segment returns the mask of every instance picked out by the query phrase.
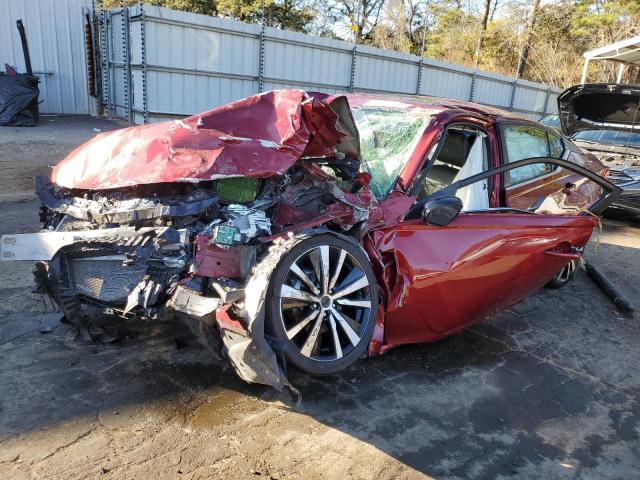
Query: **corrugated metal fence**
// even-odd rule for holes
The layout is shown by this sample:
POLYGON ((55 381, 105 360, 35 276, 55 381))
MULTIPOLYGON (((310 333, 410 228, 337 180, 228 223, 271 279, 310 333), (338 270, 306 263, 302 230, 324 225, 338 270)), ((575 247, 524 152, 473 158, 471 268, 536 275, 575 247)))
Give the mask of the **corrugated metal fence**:
MULTIPOLYGON (((93 21, 97 60, 98 87, 102 103, 108 114, 137 123, 193 114, 262 91, 279 88, 298 88, 336 93, 343 91, 430 95, 482 102, 536 117, 555 110, 557 91, 544 85, 418 57, 381 49, 228 20, 145 5, 95 13, 93 21)), ((95 113, 95 103, 88 93, 85 42, 83 30, 83 9, 89 9, 94 2, 90 0, 0 0, 0 64, 6 61, 24 71, 21 46, 14 21, 22 17, 27 29, 33 65, 41 80, 41 111, 52 113, 95 113)))
POLYGON ((535 117, 554 111, 559 91, 540 84, 391 51, 245 23, 146 5, 101 12, 104 83, 104 104, 109 113, 138 123, 194 114, 262 91, 280 88, 298 88, 328 92, 362 92, 431 95, 467 100, 493 105, 535 117))
POLYGON ((92 5, 92 0, 0 0, 0 69, 4 70, 4 62, 16 66, 20 72, 25 72, 24 58, 16 24, 17 19, 23 19, 26 30, 34 73, 38 75, 40 80, 40 113, 95 113, 95 101, 88 95, 83 26, 83 8, 90 9, 92 5))

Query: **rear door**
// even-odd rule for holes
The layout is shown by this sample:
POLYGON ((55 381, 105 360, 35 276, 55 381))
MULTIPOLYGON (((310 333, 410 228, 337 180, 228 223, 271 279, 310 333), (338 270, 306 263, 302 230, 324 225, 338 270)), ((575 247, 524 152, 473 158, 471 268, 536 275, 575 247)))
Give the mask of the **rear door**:
MULTIPOLYGON (((527 167, 539 163, 565 168, 602 188, 606 191, 591 208, 598 214, 612 201, 613 194, 620 190, 594 173, 576 165, 558 159, 538 158, 519 161, 484 172, 456 182, 431 195, 419 200, 405 222, 395 228, 393 244, 397 273, 387 311, 385 333, 389 344, 411 343, 434 339, 465 327, 480 320, 490 314, 516 303, 545 284, 572 258, 579 258, 581 250, 588 240, 597 221, 592 215, 563 215, 541 214, 510 208, 491 208, 463 211, 449 226, 439 227, 425 224, 419 215, 425 202, 436 196, 455 196, 460 190, 515 168, 527 167)), ((556 202, 552 193, 546 201, 550 205, 556 202)))
MULTIPOLYGON (((580 175, 557 165, 547 164, 534 164, 504 172, 502 182, 504 189, 504 205, 512 208, 536 210, 543 200, 552 194, 556 196, 556 210, 547 212, 572 214, 591 205, 600 194, 600 188, 580 175)), ((532 157, 546 157, 567 160, 594 171, 602 171, 603 165, 586 156, 555 132, 529 123, 506 122, 499 124, 500 146, 502 161, 505 164, 532 157)))

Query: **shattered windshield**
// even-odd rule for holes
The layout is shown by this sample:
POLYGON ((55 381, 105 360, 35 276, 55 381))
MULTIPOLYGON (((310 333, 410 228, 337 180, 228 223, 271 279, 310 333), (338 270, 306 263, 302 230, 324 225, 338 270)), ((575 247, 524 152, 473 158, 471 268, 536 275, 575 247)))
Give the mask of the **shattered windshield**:
POLYGON ((430 115, 420 109, 409 111, 393 109, 362 107, 364 108, 352 108, 353 114, 360 136, 362 163, 362 168, 371 175, 371 189, 375 197, 379 200, 385 198, 393 186, 398 176, 408 160, 431 117, 430 115))

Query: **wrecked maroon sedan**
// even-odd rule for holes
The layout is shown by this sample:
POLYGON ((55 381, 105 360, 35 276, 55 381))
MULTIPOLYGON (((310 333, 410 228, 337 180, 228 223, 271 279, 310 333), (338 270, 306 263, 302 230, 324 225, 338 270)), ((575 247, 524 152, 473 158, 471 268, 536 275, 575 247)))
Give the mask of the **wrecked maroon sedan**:
POLYGON ((598 220, 593 217, 607 207, 619 189, 602 178, 603 165, 552 130, 531 121, 488 107, 441 99, 389 98, 354 95, 331 96, 292 90, 263 93, 180 121, 133 127, 98 135, 54 167, 50 176, 35 179, 44 228, 41 233, 3 236, 2 260, 36 260, 35 276, 40 290, 52 298, 85 339, 99 340, 103 332, 91 322, 98 315, 185 318, 210 347, 218 345, 243 380, 286 387, 283 359, 310 374, 338 372, 365 354, 375 355, 401 344, 431 341, 453 333, 519 301, 545 284, 560 286, 568 281, 598 220))

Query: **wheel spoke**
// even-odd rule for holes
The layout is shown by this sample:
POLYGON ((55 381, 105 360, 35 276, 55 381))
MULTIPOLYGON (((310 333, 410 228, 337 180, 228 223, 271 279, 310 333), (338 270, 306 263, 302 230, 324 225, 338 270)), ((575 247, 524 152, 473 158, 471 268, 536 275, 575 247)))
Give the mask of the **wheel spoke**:
POLYGON ((560 272, 558 276, 559 280, 562 281, 566 281, 570 279, 575 269, 574 261, 570 261, 560 272))
POLYGON ((330 262, 329 255, 329 245, 323 245, 319 247, 320 255, 320 260, 322 272, 321 271, 322 279, 322 294, 328 294, 329 276, 330 267, 329 262, 330 262))
POLYGON ((295 261, 291 267, 291 271, 301 280, 305 283, 310 290, 316 295, 319 295, 320 293, 319 289, 318 289, 304 272, 299 267, 295 261))
POLYGON ((322 312, 316 319, 312 329, 303 346, 300 351, 304 356, 311 357, 312 352, 317 342, 319 335, 322 322, 324 315, 322 312))
POLYGON ((312 251, 308 253, 308 258, 310 259, 319 287, 321 287, 322 283, 322 273, 321 262, 319 252, 317 248, 312 250, 312 251))
POLYGON ((336 359, 340 359, 343 355, 342 351, 335 321, 333 316, 329 314, 329 318, 328 318, 332 333, 336 357, 336 359))
POLYGON ((569 270, 569 266, 567 264, 562 270, 560 274, 560 280, 563 281, 567 279, 569 270))
POLYGON ((322 310, 314 310, 302 320, 293 327, 286 332, 288 339, 292 339, 305 327, 315 318, 319 315, 322 314, 322 310))
POLYGON ((360 339, 357 333, 353 330, 351 326, 347 320, 340 312, 333 308, 332 307, 330 311, 333 318, 335 318, 342 328, 346 334, 350 341, 353 346, 355 346, 359 343, 360 339))
POLYGON ((281 298, 283 298, 299 300, 311 303, 318 303, 318 298, 311 294, 297 289, 288 285, 283 284, 281 288, 281 298))
POLYGON ((356 291, 369 286, 367 277, 363 274, 360 278, 339 290, 332 295, 333 299, 338 299, 356 291))
POLYGON ((346 257, 347 252, 341 248, 336 269, 330 281, 329 285, 329 289, 333 289, 338 279, 341 272, 344 261, 346 257))
POLYGON ((346 298, 343 298, 336 300, 336 303, 341 304, 339 305, 351 306, 370 309, 371 307, 371 302, 368 300, 351 300, 346 298))

